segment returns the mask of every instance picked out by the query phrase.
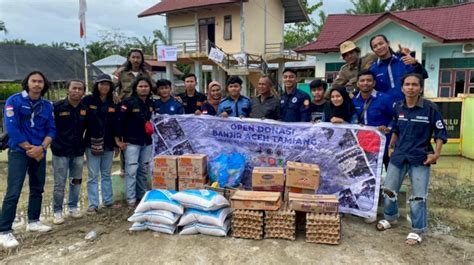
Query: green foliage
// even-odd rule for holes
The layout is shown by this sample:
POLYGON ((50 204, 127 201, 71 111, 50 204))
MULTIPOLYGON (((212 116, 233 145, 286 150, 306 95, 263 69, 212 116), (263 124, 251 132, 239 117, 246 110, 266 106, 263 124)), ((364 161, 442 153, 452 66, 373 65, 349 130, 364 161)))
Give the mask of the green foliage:
POLYGON ((386 11, 387 11, 390 0, 351 0, 352 5, 353 3, 353 8, 349 9, 346 10, 347 13, 352 14, 367 14, 382 13, 386 11))
POLYGON ((0 83, 0 100, 5 100, 10 96, 18 92, 22 91, 22 89, 21 84, 15 83, 0 83))
POLYGON ((469 0, 394 0, 390 8, 390 10, 394 11, 397 10, 404 10, 420 8, 432 7, 445 6, 452 5, 469 2, 469 0))
POLYGON ((314 19, 312 16, 315 11, 321 7, 323 3, 321 1, 314 4, 315 5, 310 5, 307 0, 302 0, 303 6, 309 18, 309 22, 302 22, 290 24, 285 26, 284 35, 284 45, 285 49, 293 49, 314 40, 318 37, 321 30, 326 20, 326 14, 321 9, 318 14, 318 20, 314 19))
POLYGON ((4 22, 0 20, 0 32, 4 31, 2 32, 7 33, 8 33, 8 31, 6 27, 4 22))

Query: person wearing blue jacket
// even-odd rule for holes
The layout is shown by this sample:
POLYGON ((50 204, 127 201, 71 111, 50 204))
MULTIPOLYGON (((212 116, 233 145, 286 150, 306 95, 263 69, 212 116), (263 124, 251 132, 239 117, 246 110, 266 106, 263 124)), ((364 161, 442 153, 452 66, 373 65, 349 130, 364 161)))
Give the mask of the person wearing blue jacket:
POLYGON ((154 109, 155 113, 162 114, 176 115, 177 114, 184 114, 184 109, 181 103, 177 101, 174 97, 171 96, 171 87, 172 85, 170 81, 166 79, 159 79, 156 83, 158 94, 160 98, 153 101, 154 109))
POLYGON ((360 93, 352 99, 358 119, 359 124, 377 127, 378 130, 386 135, 386 146, 383 161, 386 169, 387 169, 389 160, 388 155, 388 147, 391 137, 391 129, 394 124, 395 112, 393 99, 384 93, 374 90, 374 87, 376 83, 374 73, 368 70, 366 70, 359 73, 357 77, 357 81, 356 85, 360 93))
POLYGON ((409 73, 417 73, 423 76, 424 79, 428 78, 428 74, 422 65, 414 58, 410 55, 406 48, 405 49, 400 46, 400 53, 396 53, 390 48, 390 44, 385 35, 379 34, 371 38, 370 43, 371 48, 378 58, 369 69, 375 74, 376 81, 375 90, 385 93, 392 97, 395 102, 405 99, 401 89, 401 80, 403 76, 409 73))
POLYGON ((241 88, 243 81, 237 76, 231 76, 227 82, 227 86, 228 96, 221 101, 219 105, 217 115, 225 118, 228 117, 249 117, 251 110, 251 100, 247 97, 240 94, 241 88))
POLYGON ((32 71, 22 82, 23 92, 12 95, 7 99, 4 111, 6 129, 10 137, 8 143, 9 148, 8 157, 7 191, 3 201, 0 218, 0 243, 5 248, 13 248, 19 245, 13 234, 12 225, 15 218, 18 202, 27 172, 29 176, 29 189, 28 220, 27 231, 45 232, 50 231, 51 227, 43 224, 39 221, 46 174, 46 151, 56 134, 52 103, 43 97, 49 88, 49 82, 41 71, 32 71))

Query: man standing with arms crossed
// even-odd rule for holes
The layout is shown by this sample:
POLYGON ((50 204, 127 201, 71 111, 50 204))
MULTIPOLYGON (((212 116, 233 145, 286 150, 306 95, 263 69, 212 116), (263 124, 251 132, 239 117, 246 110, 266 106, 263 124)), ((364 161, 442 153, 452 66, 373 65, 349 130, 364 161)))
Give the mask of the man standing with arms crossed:
POLYGON ((46 151, 55 136, 56 131, 53 114, 53 105, 43 97, 49 88, 49 83, 44 74, 38 71, 32 71, 22 82, 23 91, 8 97, 5 108, 5 126, 10 137, 9 139, 7 189, 3 202, 0 220, 0 242, 4 248, 13 248, 19 245, 13 234, 12 225, 15 218, 17 206, 27 172, 29 176, 29 189, 28 220, 27 231, 44 232, 50 231, 51 227, 43 224, 39 221, 46 174, 46 151))

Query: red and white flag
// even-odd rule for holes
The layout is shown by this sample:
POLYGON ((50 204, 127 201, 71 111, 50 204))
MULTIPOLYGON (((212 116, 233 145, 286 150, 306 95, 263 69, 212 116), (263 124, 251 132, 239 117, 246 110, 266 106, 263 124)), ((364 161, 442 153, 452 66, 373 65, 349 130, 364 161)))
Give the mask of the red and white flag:
POLYGON ((86 33, 85 28, 85 14, 87 10, 87 7, 86 0, 79 0, 79 11, 80 29, 80 38, 84 38, 86 33))

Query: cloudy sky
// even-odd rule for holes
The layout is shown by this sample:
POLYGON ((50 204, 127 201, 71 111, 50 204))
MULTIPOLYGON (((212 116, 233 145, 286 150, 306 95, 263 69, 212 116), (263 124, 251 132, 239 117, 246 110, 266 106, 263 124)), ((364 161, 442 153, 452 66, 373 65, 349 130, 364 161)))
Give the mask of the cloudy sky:
MULTIPOLYGON (((4 21, 8 30, 8 34, 0 33, 0 39, 24 39, 35 44, 67 41, 79 43, 78 0, 0 0, 0 20, 4 21)), ((117 30, 124 33, 128 37, 152 36, 153 30, 163 28, 166 20, 161 16, 155 16, 138 19, 137 15, 161 0, 87 0, 88 10, 86 15, 87 31, 87 41, 99 40, 99 32, 104 31, 117 30)), ((324 0, 323 10, 327 13, 344 13, 346 9, 351 7, 349 0, 324 0)), ((309 0, 314 3, 317 0, 309 0)))

